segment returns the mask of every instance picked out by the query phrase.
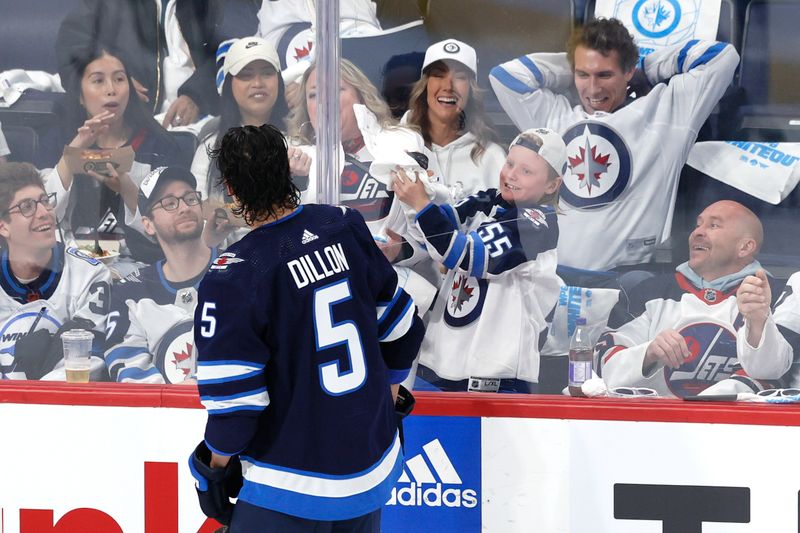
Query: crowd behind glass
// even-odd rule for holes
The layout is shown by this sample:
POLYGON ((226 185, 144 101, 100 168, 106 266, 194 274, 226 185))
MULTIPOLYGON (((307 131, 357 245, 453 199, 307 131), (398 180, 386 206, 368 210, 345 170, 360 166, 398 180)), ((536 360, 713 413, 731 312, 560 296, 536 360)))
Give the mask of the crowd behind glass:
MULTIPOLYGON (((427 324, 418 364, 405 386, 419 390, 560 393, 567 388, 570 338, 579 324, 594 343, 593 371, 585 394, 684 396, 703 394, 755 393, 800 386, 793 362, 800 326, 794 243, 774 214, 793 202, 792 195, 774 211, 742 192, 724 188, 684 166, 697 140, 742 140, 785 158, 774 136, 730 126, 745 98, 735 88, 741 45, 696 39, 642 56, 625 26, 617 20, 584 18, 579 1, 561 50, 520 50, 496 35, 496 48, 458 25, 414 17, 437 13, 434 0, 418 13, 364 0, 340 1, 344 57, 340 67, 341 204, 359 211, 427 324), (481 56, 516 50, 490 64, 481 56)), ((93 331, 91 381, 193 384, 196 288, 208 268, 225 269, 232 259, 224 250, 250 231, 220 179, 212 153, 229 127, 272 123, 286 133, 289 164, 303 204, 317 201, 316 138, 318 122, 312 3, 303 1, 181 2, 155 2, 76 2, 60 22, 53 52, 58 72, 4 73, 9 81, 25 79, 30 92, 0 112, 10 142, 0 135, 0 237, 3 241, 0 304, 0 375, 4 379, 64 380, 60 333, 77 328, 93 331), (29 104, 34 93, 53 108, 47 123, 15 124, 9 112, 29 104)), ((314 277, 316 265, 306 265, 298 276, 314 277)), ((532 1, 528 16, 541 15, 532 1)))

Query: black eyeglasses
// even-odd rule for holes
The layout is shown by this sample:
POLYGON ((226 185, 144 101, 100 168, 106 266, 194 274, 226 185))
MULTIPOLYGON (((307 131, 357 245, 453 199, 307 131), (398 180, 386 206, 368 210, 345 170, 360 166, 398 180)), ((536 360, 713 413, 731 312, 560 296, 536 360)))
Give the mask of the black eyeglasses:
POLYGON ((181 200, 188 206, 196 206, 202 201, 202 193, 198 191, 190 191, 181 197, 177 197, 170 195, 163 198, 152 205, 151 210, 160 207, 169 212, 174 211, 178 208, 181 200))
POLYGON ((2 213, 3 217, 9 214, 15 210, 19 210, 21 215, 27 218, 33 217, 37 209, 37 204, 41 204, 48 210, 53 210, 56 206, 57 202, 56 193, 42 194, 38 199, 25 199, 18 203, 10 207, 2 213))

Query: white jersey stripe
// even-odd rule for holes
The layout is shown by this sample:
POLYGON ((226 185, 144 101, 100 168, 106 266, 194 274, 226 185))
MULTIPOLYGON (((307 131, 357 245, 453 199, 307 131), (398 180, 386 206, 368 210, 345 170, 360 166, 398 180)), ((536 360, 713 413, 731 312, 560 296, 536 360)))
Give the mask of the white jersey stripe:
POLYGON ((247 459, 242 458, 243 475, 247 481, 271 487, 275 489, 290 491, 302 494, 306 496, 343 498, 364 493, 381 484, 393 470, 401 452, 399 436, 395 434, 395 439, 388 451, 378 463, 362 474, 351 477, 332 476, 318 477, 310 473, 302 473, 295 471, 288 471, 261 464, 256 464, 247 459))

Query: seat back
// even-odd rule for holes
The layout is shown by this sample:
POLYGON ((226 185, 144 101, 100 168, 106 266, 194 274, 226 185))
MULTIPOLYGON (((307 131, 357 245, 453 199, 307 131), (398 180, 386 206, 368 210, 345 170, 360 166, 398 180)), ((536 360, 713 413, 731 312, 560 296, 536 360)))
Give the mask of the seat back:
POLYGON ((26 162, 34 162, 38 147, 38 135, 34 129, 30 127, 18 125, 2 125, 2 132, 10 149, 9 161, 26 162))
POLYGON ((797 52, 800 47, 800 32, 797 25, 800 20, 800 3, 794 1, 764 0, 752 0, 747 8, 745 15, 739 84, 744 89, 749 105, 779 104, 800 104, 800 86, 797 82, 800 78, 800 57, 797 52))

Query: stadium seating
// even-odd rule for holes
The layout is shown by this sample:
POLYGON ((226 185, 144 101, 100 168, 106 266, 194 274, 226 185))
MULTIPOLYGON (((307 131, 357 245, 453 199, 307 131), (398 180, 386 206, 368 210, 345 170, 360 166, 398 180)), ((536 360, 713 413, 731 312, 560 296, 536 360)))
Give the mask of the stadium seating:
POLYGON ((9 126, 4 124, 2 127, 2 131, 11 152, 8 160, 22 162, 30 162, 34 160, 38 147, 38 135, 34 129, 26 126, 14 125, 9 126))
POLYGON ((795 1, 763 0, 752 0, 746 10, 739 84, 743 91, 746 105, 740 109, 742 138, 778 141, 800 141, 800 90, 796 81, 800 78, 800 57, 796 54, 800 46, 800 35, 797 24, 800 19, 800 3, 795 1))

